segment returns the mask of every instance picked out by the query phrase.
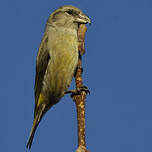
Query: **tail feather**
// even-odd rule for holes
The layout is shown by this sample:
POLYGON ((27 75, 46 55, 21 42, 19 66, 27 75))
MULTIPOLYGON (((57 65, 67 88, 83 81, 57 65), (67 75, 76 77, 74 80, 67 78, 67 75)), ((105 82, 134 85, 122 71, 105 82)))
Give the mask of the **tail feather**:
POLYGON ((32 145, 33 140, 35 133, 36 130, 38 125, 39 124, 42 117, 44 115, 45 105, 42 105, 41 109, 40 107, 39 110, 34 119, 34 121, 31 129, 29 138, 27 143, 26 148, 29 148, 30 149, 32 145))

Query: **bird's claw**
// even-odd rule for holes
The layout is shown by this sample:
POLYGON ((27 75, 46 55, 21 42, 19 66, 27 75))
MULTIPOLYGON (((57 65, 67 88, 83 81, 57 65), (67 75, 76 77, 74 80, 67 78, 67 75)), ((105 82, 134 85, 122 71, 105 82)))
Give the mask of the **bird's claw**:
POLYGON ((82 86, 79 88, 78 89, 80 92, 85 91, 87 93, 85 94, 90 94, 90 92, 87 86, 82 86))
POLYGON ((83 86, 81 86, 81 87, 74 90, 70 90, 65 92, 65 94, 67 94, 71 93, 71 97, 75 96, 76 95, 80 95, 82 91, 85 91, 87 95, 88 92, 90 95, 90 92, 88 88, 89 87, 83 86))

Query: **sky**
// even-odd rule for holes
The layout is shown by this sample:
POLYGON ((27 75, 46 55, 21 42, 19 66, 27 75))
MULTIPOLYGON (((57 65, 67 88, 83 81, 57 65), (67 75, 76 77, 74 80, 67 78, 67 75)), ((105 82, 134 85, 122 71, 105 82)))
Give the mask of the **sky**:
MULTIPOLYGON (((53 0, 12 0, 4 0, 0 2, 0 48, 0 97, 1 101, 0 112, 0 136, 0 151, 5 152, 27 152, 26 145, 30 130, 32 126, 34 110, 34 88, 36 55, 42 38, 46 21, 51 12, 60 6, 67 4, 73 5, 79 8, 92 19, 92 24, 88 27, 85 44, 86 53, 83 57, 83 66, 84 70, 83 74, 84 84, 89 87, 91 94, 87 96, 86 105, 86 138, 87 148, 92 152, 152 152, 152 55, 152 0, 79 0, 75 1, 53 0)), ((77 124, 75 104, 70 97, 67 95, 45 115, 38 128, 32 145, 31 152, 44 152, 75 151, 77 148, 77 124)), ((74 83, 73 81, 70 88, 74 88, 74 83)))

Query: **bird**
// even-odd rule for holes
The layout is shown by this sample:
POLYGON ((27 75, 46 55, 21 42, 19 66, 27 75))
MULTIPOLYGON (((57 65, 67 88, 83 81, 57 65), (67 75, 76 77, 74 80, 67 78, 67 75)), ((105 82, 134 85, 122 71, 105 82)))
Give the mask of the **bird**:
POLYGON ((84 24, 91 23, 90 18, 86 15, 78 8, 74 6, 70 5, 65 5, 60 7, 50 14, 47 21, 45 28, 44 34, 38 50, 36 61, 36 69, 35 84, 34 91, 35 97, 35 101, 34 118, 33 123, 28 140, 26 147, 30 149, 31 147, 35 132, 42 118, 49 109, 54 105, 60 101, 60 100, 65 94, 69 87, 73 77, 78 64, 78 55, 79 57, 78 48, 78 29, 80 24, 84 24))

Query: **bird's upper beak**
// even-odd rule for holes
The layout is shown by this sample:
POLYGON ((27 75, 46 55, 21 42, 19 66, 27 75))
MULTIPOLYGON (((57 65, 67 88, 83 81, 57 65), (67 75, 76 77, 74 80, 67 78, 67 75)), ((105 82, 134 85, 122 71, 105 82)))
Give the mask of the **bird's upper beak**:
POLYGON ((91 24, 91 19, 89 17, 82 13, 78 14, 80 15, 75 19, 75 22, 77 22, 81 24, 87 24, 87 23, 91 24))

